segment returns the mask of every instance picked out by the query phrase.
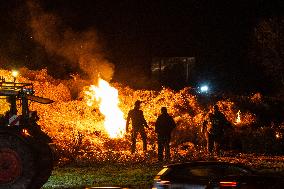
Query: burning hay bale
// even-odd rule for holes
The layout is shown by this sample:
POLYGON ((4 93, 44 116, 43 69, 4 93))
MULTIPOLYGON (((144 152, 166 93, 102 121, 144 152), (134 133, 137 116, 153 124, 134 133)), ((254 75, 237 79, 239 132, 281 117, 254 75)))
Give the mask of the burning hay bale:
MULTIPOLYGON (((127 113, 132 107, 137 99, 142 101, 141 108, 150 127, 147 131, 148 144, 150 151, 156 152, 156 135, 154 131, 154 124, 162 106, 167 107, 169 114, 172 115, 178 126, 173 136, 172 145, 176 147, 175 153, 179 153, 184 154, 184 148, 179 145, 190 144, 190 150, 199 148, 198 146, 204 142, 204 138, 200 131, 201 126, 208 112, 206 112, 198 102, 197 96, 191 93, 189 88, 184 88, 178 92, 164 87, 161 91, 145 90, 135 90, 117 83, 110 84, 103 80, 99 81, 98 85, 91 85, 81 86, 77 88, 84 91, 78 91, 79 97, 75 100, 72 94, 74 89, 71 89, 72 81, 77 87, 79 78, 85 85, 91 81, 84 81, 77 76, 69 81, 57 80, 47 74, 47 70, 33 71, 26 69, 22 69, 22 75, 16 79, 20 82, 33 82, 36 95, 47 97, 55 101, 52 105, 41 105, 34 103, 30 104, 31 110, 37 110, 40 118, 39 123, 44 131, 52 138, 56 147, 56 151, 61 158, 67 158, 75 160, 87 159, 124 161, 132 157, 129 152, 130 142, 130 137, 125 131, 125 120, 127 113), (109 125, 105 126, 108 118, 109 125), (102 104, 106 102, 104 109, 102 104), (111 94, 107 94, 110 90, 111 94)), ((250 112, 240 112, 238 108, 233 101, 227 100, 221 100, 217 104, 233 126, 240 126, 252 124, 256 119, 255 115, 250 112)), ((0 75, 11 81, 10 72, 5 70, 0 70, 0 75)), ((142 144, 138 143, 138 149, 142 150, 142 144)))

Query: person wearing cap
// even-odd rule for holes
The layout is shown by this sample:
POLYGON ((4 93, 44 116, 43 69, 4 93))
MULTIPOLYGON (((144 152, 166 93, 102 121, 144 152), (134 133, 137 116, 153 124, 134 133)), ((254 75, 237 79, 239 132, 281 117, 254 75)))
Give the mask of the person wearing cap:
POLYGON ((129 124, 131 120, 132 125, 131 136, 132 143, 131 148, 131 153, 134 153, 136 149, 136 141, 138 133, 139 133, 142 139, 143 143, 143 149, 145 153, 147 150, 147 137, 145 131, 145 127, 148 128, 148 126, 143 114, 143 112, 144 111, 140 110, 141 101, 137 100, 135 103, 134 109, 130 110, 127 117, 126 126, 126 132, 128 132, 129 128, 129 124))
POLYGON ((161 110, 161 115, 159 115, 155 124, 155 132, 157 133, 158 139, 158 159, 159 161, 163 161, 163 153, 165 150, 165 158, 166 160, 170 160, 170 145, 171 133, 176 126, 176 124, 173 118, 167 113, 167 109, 166 107, 162 107, 161 110))

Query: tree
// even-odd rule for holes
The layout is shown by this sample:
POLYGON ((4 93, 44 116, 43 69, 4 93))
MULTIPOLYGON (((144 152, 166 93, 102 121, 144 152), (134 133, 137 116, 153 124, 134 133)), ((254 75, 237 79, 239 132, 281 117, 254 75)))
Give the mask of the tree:
POLYGON ((268 77, 275 83, 275 87, 279 87, 283 91, 284 83, 284 63, 283 65, 284 57, 284 17, 275 16, 273 17, 267 18, 260 20, 254 29, 254 37, 253 44, 252 48, 250 52, 250 57, 252 61, 260 65, 263 69, 263 73, 268 77))

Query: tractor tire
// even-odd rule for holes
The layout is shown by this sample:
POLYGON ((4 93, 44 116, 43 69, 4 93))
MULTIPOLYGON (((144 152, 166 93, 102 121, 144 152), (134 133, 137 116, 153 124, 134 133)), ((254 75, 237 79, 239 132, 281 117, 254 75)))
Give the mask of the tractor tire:
POLYGON ((28 189, 34 178, 36 173, 36 166, 34 157, 34 153, 28 144, 22 136, 8 132, 1 132, 0 135, 0 189, 28 189))
POLYGON ((29 189, 40 189, 48 180, 51 175, 53 169, 53 165, 54 159, 52 150, 48 144, 44 143, 38 143, 37 146, 37 154, 36 173, 35 177, 33 180, 29 189))

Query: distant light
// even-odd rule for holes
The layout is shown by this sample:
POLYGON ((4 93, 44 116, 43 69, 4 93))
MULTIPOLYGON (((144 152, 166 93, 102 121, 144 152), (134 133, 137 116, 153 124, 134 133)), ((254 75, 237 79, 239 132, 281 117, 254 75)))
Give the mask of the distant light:
POLYGON ((207 85, 204 85, 203 87, 202 85, 200 89, 202 93, 204 93, 208 92, 208 88, 209 89, 207 85))
POLYGON ((12 70, 12 75, 13 77, 17 77, 19 74, 20 73, 16 70, 12 70))
POLYGON ((280 132, 276 132, 275 135, 276 139, 282 139, 283 136, 282 135, 280 132))
POLYGON ((233 181, 220 181, 220 186, 223 187, 236 187, 237 186, 237 182, 233 181))

